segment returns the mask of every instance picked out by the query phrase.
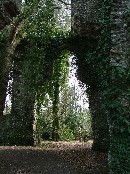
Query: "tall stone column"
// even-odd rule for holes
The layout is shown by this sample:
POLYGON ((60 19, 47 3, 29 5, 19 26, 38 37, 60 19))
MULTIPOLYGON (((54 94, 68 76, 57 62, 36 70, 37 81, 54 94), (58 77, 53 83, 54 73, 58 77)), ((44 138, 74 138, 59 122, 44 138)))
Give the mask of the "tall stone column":
MULTIPOLYGON (((85 83, 88 89, 88 95, 90 107, 90 110, 92 118, 92 126, 94 143, 93 144, 93 150, 103 151, 107 151, 108 150, 109 142, 109 134, 107 120, 107 116, 105 110, 104 112, 101 106, 102 106, 100 92, 100 83, 99 79, 100 79, 98 72, 99 64, 97 64, 97 60, 99 52, 95 52, 96 48, 92 48, 92 45, 88 51, 88 49, 84 41, 83 45, 80 45, 77 53, 77 50, 73 52, 76 53, 77 58, 78 74, 79 80, 80 80, 85 83)), ((102 5, 101 1, 91 0, 83 1, 85 0, 72 0, 72 27, 73 31, 79 35, 81 37, 86 36, 86 42, 88 36, 89 38, 98 37, 100 32, 100 18, 102 5)))
POLYGON ((129 84, 130 78, 130 41, 130 2, 127 0, 119 0, 117 1, 113 1, 111 8, 111 42, 112 46, 110 54, 110 79, 108 79, 109 83, 107 87, 109 94, 106 99, 109 113, 108 111, 110 138, 110 143, 109 160, 110 174, 129 174, 130 172, 130 82, 129 84))
POLYGON ((9 141, 7 143, 11 145, 34 145, 34 134, 33 130, 34 118, 34 111, 35 97, 35 93, 28 87, 28 83, 24 76, 24 58, 18 51, 15 56, 13 68, 13 74, 12 93, 12 103, 11 114, 9 124, 9 129, 10 131, 7 136, 8 136, 7 140, 9 141))

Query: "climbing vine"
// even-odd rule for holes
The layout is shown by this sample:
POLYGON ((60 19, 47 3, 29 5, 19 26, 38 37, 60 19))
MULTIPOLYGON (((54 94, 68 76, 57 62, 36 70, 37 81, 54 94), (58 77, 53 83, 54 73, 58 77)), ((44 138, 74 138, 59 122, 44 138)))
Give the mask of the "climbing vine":
MULTIPOLYGON (((68 61, 68 53, 63 49, 62 44, 68 36, 69 39, 68 31, 67 34, 56 28, 56 22, 54 12, 56 7, 55 2, 50 0, 44 1, 25 1, 24 5, 19 16, 16 17, 11 25, 6 27, 1 33, 1 42, 6 41, 4 48, 9 48, 7 53, 5 50, 6 57, 9 59, 4 63, 8 63, 8 67, 6 69, 6 78, 13 62, 17 64, 17 67, 21 68, 21 71, 19 68, 20 75, 18 80, 22 78, 24 85, 22 85, 22 91, 18 90, 21 96, 24 89, 27 95, 35 94, 35 98, 31 101, 35 101, 37 105, 36 107, 37 113, 41 106, 44 100, 46 94, 48 93, 52 101, 53 101, 54 109, 53 111, 55 116, 54 121, 55 122, 57 118, 58 103, 59 91, 65 82, 67 75, 68 71, 66 66, 68 61), (20 59, 13 56, 17 53, 17 55, 22 55, 20 59), (11 58, 15 57, 15 61, 11 58)), ((20 137, 26 137, 26 129, 18 131, 17 132, 18 136, 16 133, 17 126, 12 126, 10 132, 14 132, 15 136, 12 133, 13 139, 13 143, 18 142, 15 144, 20 144, 20 137)), ((25 118, 22 116, 15 119, 16 115, 12 115, 12 119, 11 123, 14 121, 13 125, 18 125, 22 128, 24 124, 30 121, 31 127, 33 118, 28 116, 28 121, 25 121, 25 118), (21 123, 19 122, 21 118, 21 123)), ((20 110, 25 107, 18 108, 15 113, 15 104, 13 107, 12 114, 23 114, 20 110)), ((15 92, 11 95, 17 95, 15 92)), ((30 134, 32 133, 32 129, 28 128, 31 130, 30 134)), ((15 96, 12 97, 15 99, 15 96)))
MULTIPOLYGON (((124 174, 130 172, 129 164, 130 160, 129 155, 129 132, 130 128, 129 123, 129 97, 128 99, 129 93, 129 86, 127 82, 128 72, 129 66, 127 60, 124 65, 123 59, 128 59, 124 55, 127 48, 121 53, 118 52, 118 45, 115 44, 114 34, 114 32, 120 41, 120 44, 122 44, 122 36, 117 34, 117 29, 119 32, 121 26, 119 21, 121 16, 115 15, 114 6, 116 9, 118 5, 122 6, 124 4, 114 4, 114 1, 104 1, 102 11, 101 23, 102 31, 100 37, 100 42, 99 46, 100 52, 99 58, 101 59, 100 69, 101 75, 100 73, 101 80, 100 78, 102 93, 100 91, 103 103, 102 104, 102 108, 107 112, 107 116, 109 127, 110 138, 109 157, 109 161, 110 173, 114 174, 115 173, 120 173, 124 174), (114 44, 116 45, 114 48, 114 44)), ((126 33, 128 34, 126 37, 130 34, 126 33)))
POLYGON ((43 103, 45 99, 45 95, 48 94, 53 103, 53 126, 54 130, 53 131, 52 136, 54 140, 59 140, 59 123, 58 112, 59 96, 60 88, 63 88, 63 84, 65 84, 68 72, 68 51, 64 51, 62 44, 69 35, 65 33, 60 30, 56 29, 56 23, 54 15, 54 3, 51 1, 47 1, 38 5, 38 9, 36 12, 29 16, 27 25, 24 26, 24 32, 26 36, 24 39, 25 40, 24 45, 24 61, 23 59, 24 67, 24 77, 27 83, 27 88, 35 93, 36 97, 36 101, 37 107, 35 104, 37 114, 36 119, 38 119, 38 115, 40 114, 39 110, 43 103))
MULTIPOLYGON (((53 102, 53 111, 54 117, 53 128, 54 126, 53 135, 55 140, 59 140, 59 136, 58 127, 59 129, 58 116, 59 90, 63 85, 67 76, 67 59, 66 52, 62 51, 67 49, 75 53, 78 58, 77 63, 79 72, 77 77, 86 83, 92 111, 93 115, 95 113, 100 116, 96 118, 106 121, 106 127, 108 120, 109 128, 110 141, 109 154, 109 159, 110 173, 112 174, 117 173, 126 174, 130 173, 130 167, 129 169, 130 160, 129 145, 130 141, 129 137, 130 131, 129 117, 130 111, 129 107, 130 91, 129 81, 130 77, 129 66, 129 50, 125 49, 123 53, 116 50, 112 50, 113 45, 117 43, 113 41, 113 32, 117 35, 116 31, 118 26, 118 30, 126 32, 129 37, 129 28, 126 14, 129 16, 128 11, 121 18, 117 13, 114 17, 115 9, 118 10, 115 6, 115 2, 120 7, 123 3, 110 0, 102 0, 101 5, 99 19, 99 28, 97 36, 92 35, 83 37, 82 36, 78 37, 68 32, 66 33, 56 27, 56 20, 54 14, 56 6, 54 1, 50 0, 41 1, 37 0, 37 1, 31 0, 33 1, 25 1, 25 3, 21 13, 13 22, 10 26, 6 27, 3 33, 0 33, 0 47, 4 42, 6 46, 5 62, 7 63, 1 74, 5 74, 7 80, 7 76, 11 63, 13 62, 12 58, 20 44, 24 47, 22 75, 27 84, 26 88, 35 93, 35 99, 37 104, 36 109, 39 109, 47 92, 53 102), (118 20, 125 20, 123 27, 119 25, 118 20), (100 108, 97 111, 97 107, 93 105, 95 99, 100 108), (101 110, 104 115, 101 119, 101 110), (127 25, 127 29, 122 28, 127 25), (72 48, 72 43, 76 42, 72 48), (95 95, 95 87, 97 91, 95 95), (91 43, 87 43, 91 40, 91 43)), ((119 39, 122 45, 123 43, 120 37, 119 39)), ((102 129, 97 134, 95 133, 96 138, 102 129)), ((107 132, 105 137, 109 138, 107 132)), ((2 87, 0 93, 2 96, 2 87)), ((129 47, 129 43, 125 46, 129 47)))

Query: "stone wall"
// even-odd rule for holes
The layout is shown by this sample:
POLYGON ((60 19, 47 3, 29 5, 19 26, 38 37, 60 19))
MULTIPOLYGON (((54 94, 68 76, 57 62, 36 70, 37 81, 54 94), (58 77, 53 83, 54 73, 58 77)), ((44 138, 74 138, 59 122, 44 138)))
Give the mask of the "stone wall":
POLYGON ((78 69, 77 71, 78 79, 85 83, 87 88, 87 93, 89 100, 89 106, 91 114, 92 120, 93 139, 94 139, 92 148, 94 149, 92 150, 103 151, 107 151, 109 146, 109 132, 108 128, 106 112, 102 110, 102 99, 100 95, 101 88, 100 81, 100 76, 98 72, 100 71, 100 62, 98 61, 97 60, 100 53, 96 50, 99 43, 98 44, 100 33, 100 24, 102 9, 102 5, 101 0, 95 1, 97 0, 72 0, 72 28, 76 34, 77 34, 81 37, 82 36, 86 37, 86 42, 91 42, 87 39, 90 38, 97 38, 97 46, 93 48, 93 44, 88 50, 88 45, 84 42, 82 46, 77 43, 79 49, 73 52, 76 54, 77 60, 76 62, 78 69))
POLYGON ((86 0, 88 1, 82 0, 72 0, 72 29, 76 32, 81 35, 88 34, 94 34, 94 36, 99 29, 98 23, 99 21, 100 12, 99 7, 101 6, 100 1, 94 0, 86 0))
POLYGON ((110 83, 108 87, 112 92, 111 93, 110 98, 113 105, 109 110, 109 125, 110 123, 109 129, 111 141, 110 142, 109 161, 110 173, 113 174, 113 173, 128 174, 130 173, 130 151, 129 147, 130 143, 130 131, 129 133, 130 127, 130 100, 129 95, 130 85, 129 81, 130 53, 130 17, 130 2, 127 0, 119 0, 114 2, 113 2, 111 10, 111 19, 112 23, 111 28, 111 42, 112 46, 110 54, 110 56, 111 76, 110 83))

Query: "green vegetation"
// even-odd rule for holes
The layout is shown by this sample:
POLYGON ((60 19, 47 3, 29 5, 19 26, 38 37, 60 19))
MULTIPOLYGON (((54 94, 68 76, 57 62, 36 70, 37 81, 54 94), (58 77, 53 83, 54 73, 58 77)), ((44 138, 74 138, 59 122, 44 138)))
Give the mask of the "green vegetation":
MULTIPOLYGON (((88 109, 83 109, 82 106, 77 103, 79 96, 74 92, 76 92, 74 87, 67 87, 60 93, 59 110, 58 108, 59 132, 59 140, 63 140, 68 141, 75 140, 86 141, 93 138, 92 137, 91 122, 91 117, 89 112, 88 109)), ((53 104, 48 95, 46 95, 46 97, 41 109, 40 114, 38 117, 37 122, 36 129, 37 127, 36 136, 40 137, 39 138, 39 141, 43 139, 44 140, 54 140, 53 135, 53 118, 53 104)))
POLYGON ((60 19, 56 20, 56 10, 61 8, 59 4, 52 0, 38 1, 27 1, 24 3, 20 14, 15 18, 11 24, 1 31, 0 36, 0 117, 1 123, 0 128, 1 132, 0 139, 0 144, 21 145, 34 145, 35 141, 38 145, 42 139, 53 140, 87 140, 93 136, 94 141, 93 148, 95 150, 105 151, 110 150, 108 155, 110 171, 111 174, 130 174, 130 150, 129 148, 130 140, 129 136, 130 132, 130 122, 129 118, 130 110, 129 103, 130 93, 129 78, 130 80, 129 62, 129 27, 128 23, 129 9, 121 3, 110 0, 103 0, 98 10, 100 13, 98 20, 98 25, 93 23, 88 26, 87 34, 83 35, 81 25, 79 25, 79 31, 72 31, 60 26, 60 19), (70 54, 75 54, 77 57, 76 63, 78 67, 77 77, 86 84, 90 107, 90 114, 87 109, 80 110, 77 101, 77 93, 74 89, 67 86, 69 59, 70 54), (7 87, 9 76, 13 81, 11 88, 11 101, 12 103, 11 114, 7 120, 3 117, 3 111, 5 102, 7 87), (126 10, 123 17, 119 16, 125 8, 126 10), (95 25, 98 29, 93 32, 95 25))
MULTIPOLYGON (((56 5, 53 1, 49 1, 41 2, 35 1, 37 2, 26 2, 22 11, 18 17, 14 20, 14 24, 18 22, 19 31, 12 42, 15 42, 14 46, 14 50, 11 50, 11 56, 8 52, 8 58, 10 62, 6 70, 6 74, 3 74, 7 77, 8 70, 9 66, 12 70, 12 74, 11 77, 13 81, 12 86, 12 93, 11 91, 12 99, 12 105, 9 128, 10 134, 5 140, 4 144, 29 145, 33 145, 34 134, 35 136, 36 142, 39 142, 41 137, 44 134, 51 134, 49 138, 57 141, 61 139, 76 139, 77 134, 79 129, 83 123, 79 123, 80 119, 85 113, 78 113, 75 108, 70 110, 72 111, 71 116, 66 116, 65 120, 60 116, 59 111, 60 93, 64 90, 64 86, 66 86, 66 81, 68 77, 68 68, 69 64, 68 59, 70 54, 68 50, 70 50, 68 44, 70 42, 75 42, 75 36, 73 33, 63 30, 62 26, 57 27, 58 23, 55 17, 55 11, 56 5), (51 112, 49 116, 51 121, 51 125, 46 127, 42 125, 47 124, 47 122, 43 123, 43 115, 46 116, 46 115, 41 109, 43 106, 46 99, 47 94, 52 103, 51 112), (33 132, 33 124, 35 118, 36 127, 35 134, 33 132), (42 130, 43 132, 41 134, 41 127, 43 127, 42 130), (19 41, 22 46, 19 46, 19 41), (71 117, 74 115, 73 120, 71 117)), ((6 37, 9 43, 11 33, 10 31, 12 26, 9 26, 2 31, 8 35, 6 37)), ((6 45, 3 46, 6 48, 6 45)))

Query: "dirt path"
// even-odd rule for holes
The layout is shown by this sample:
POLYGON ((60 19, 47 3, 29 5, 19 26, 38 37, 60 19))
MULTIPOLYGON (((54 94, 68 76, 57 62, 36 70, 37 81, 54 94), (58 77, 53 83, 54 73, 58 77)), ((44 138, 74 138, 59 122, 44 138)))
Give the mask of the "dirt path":
POLYGON ((0 149, 0 174, 108 174, 107 159, 105 154, 92 152, 89 145, 87 144, 78 144, 59 143, 57 144, 49 145, 44 143, 44 147, 40 148, 34 147, 19 147, 11 146, 13 147, 1 146, 0 149))

